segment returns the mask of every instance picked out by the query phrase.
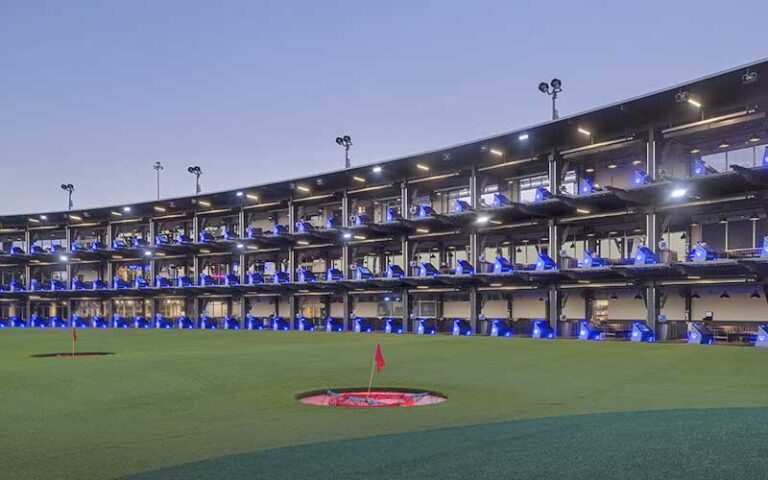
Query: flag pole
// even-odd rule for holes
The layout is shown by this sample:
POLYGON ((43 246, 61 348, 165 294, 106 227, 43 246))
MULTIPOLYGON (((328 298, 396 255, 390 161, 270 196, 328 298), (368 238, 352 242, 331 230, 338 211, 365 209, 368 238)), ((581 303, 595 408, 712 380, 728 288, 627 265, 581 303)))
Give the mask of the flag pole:
POLYGON ((375 355, 372 364, 368 388, 367 393, 367 397, 365 398, 369 398, 371 393, 372 385, 373 378, 376 365, 375 355))

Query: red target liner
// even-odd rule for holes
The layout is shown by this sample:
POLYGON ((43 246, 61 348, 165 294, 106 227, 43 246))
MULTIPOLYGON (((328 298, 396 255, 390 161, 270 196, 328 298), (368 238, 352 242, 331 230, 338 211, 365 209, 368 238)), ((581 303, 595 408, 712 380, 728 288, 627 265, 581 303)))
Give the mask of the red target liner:
POLYGON ((336 391, 332 390, 307 394, 298 398, 299 402, 307 405, 337 407, 342 408, 376 408, 399 407, 413 407, 434 405, 446 401, 446 397, 439 394, 428 392, 388 390, 374 390, 370 392, 364 389, 355 390, 336 391))

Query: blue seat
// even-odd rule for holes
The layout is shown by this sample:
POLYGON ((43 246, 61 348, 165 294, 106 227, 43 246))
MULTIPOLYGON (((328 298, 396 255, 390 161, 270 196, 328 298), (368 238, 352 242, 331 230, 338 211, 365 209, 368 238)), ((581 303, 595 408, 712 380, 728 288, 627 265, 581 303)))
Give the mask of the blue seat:
POLYGON ((91 323, 93 328, 99 328, 104 329, 109 327, 109 323, 104 317, 100 316, 96 316, 92 318, 91 323))
POLYGON ((173 286, 173 281, 169 278, 161 276, 163 275, 157 274, 155 280, 155 287, 160 288, 169 288, 173 286))
POLYGON ((430 205, 423 204, 417 206, 415 212, 415 218, 427 218, 432 217, 438 215, 430 205))
POLYGON ((112 322, 111 323, 113 328, 119 328, 126 329, 130 327, 130 323, 128 320, 117 314, 114 314, 112 318, 112 322))
POLYGON ((474 275, 474 269, 472 265, 468 261, 464 260, 458 260, 455 271, 455 275, 474 275))
POLYGON ((550 191, 545 188, 540 186, 536 188, 534 195, 534 203, 539 203, 554 198, 554 195, 550 191))
POLYGON ((653 330, 643 321, 637 321, 633 323, 630 341, 635 342, 642 342, 651 343, 655 341, 655 336, 653 330))
POLYGON ((271 319, 271 326, 272 330, 277 331, 290 331, 290 326, 287 320, 282 317, 276 316, 271 319))
POLYGON ((130 281, 124 280, 118 276, 113 277, 113 289, 128 289, 132 288, 132 285, 130 281))
POLYGON ((338 269, 334 268, 331 268, 327 270, 326 275, 326 281, 333 282, 339 282, 343 280, 343 276, 342 272, 338 269))
POLYGON ((491 327, 489 333, 490 336, 499 337, 510 337, 514 335, 514 331, 511 327, 508 321, 503 319, 493 319, 491 322, 491 327))
POLYGON ((246 237, 250 239, 254 239, 263 236, 263 231, 261 228, 253 227, 248 227, 246 230, 246 237))
POLYGON ((160 246, 164 246, 171 245, 173 242, 172 236, 169 234, 158 234, 155 238, 155 245, 160 246))
POLYGON ((597 341, 602 339, 602 332, 591 322, 587 320, 583 320, 579 322, 578 340, 590 340, 597 341))
POLYGON ((277 271, 273 275, 272 279, 273 283, 283 284, 289 282, 289 276, 287 272, 277 271))
POLYGON ((56 279, 51 279, 47 284, 48 290, 53 291, 61 291, 66 290, 66 284, 60 280, 56 279))
POLYGON ((149 246, 149 242, 143 238, 139 237, 134 237, 132 243, 133 247, 136 248, 140 248, 147 247, 149 246))
POLYGON ((64 328, 68 327, 68 322, 64 319, 58 316, 51 317, 49 325, 53 328, 64 328))
POLYGON ((656 254, 649 249, 648 247, 644 246, 639 246, 636 253, 634 257, 633 264, 637 266, 642 265, 655 265, 659 263, 659 260, 656 254))
POLYGON ((190 287, 194 287, 194 283, 190 277, 184 275, 180 275, 176 280, 176 286, 179 287, 183 288, 190 287))
POLYGON ((301 331, 310 331, 310 332, 315 330, 314 322, 310 319, 309 319, 302 315, 298 315, 296 319, 296 330, 301 331))
POLYGON ((259 272, 246 272, 246 284, 251 285, 255 285, 264 284, 265 280, 263 274, 259 272))
POLYGON ((16 246, 12 246, 9 252, 11 256, 12 255, 24 255, 25 253, 25 251, 20 247, 16 246))
POLYGON ((338 229, 342 227, 342 224, 341 220, 337 217, 332 217, 327 219, 326 224, 326 228, 330 230, 333 229, 338 229))
POLYGON ((16 280, 11 280, 8 285, 7 291, 12 292, 18 292, 25 291, 25 287, 20 281, 16 280))
POLYGON ((195 328, 195 324, 193 320, 187 316, 180 316, 177 320, 177 328, 180 329, 193 329, 195 328))
POLYGON ((193 243, 193 242, 192 238, 185 234, 179 234, 175 240, 176 245, 177 244, 188 244, 193 243))
POLYGON ((36 245, 32 245, 30 248, 30 253, 34 255, 40 254, 44 254, 48 253, 42 246, 36 245))
POLYGON ((535 320, 533 323, 532 335, 531 333, 532 338, 541 339, 555 339, 555 334, 554 330, 547 321, 543 320, 535 320))
POLYGON ((140 276, 137 276, 134 280, 134 287, 140 289, 149 288, 149 284, 146 279, 140 276))
POLYGON ((493 197, 492 207, 497 208, 501 207, 508 206, 510 203, 509 199, 504 195, 500 193, 496 193, 493 197))
POLYGON ((224 280, 226 286, 231 286, 238 285, 240 284, 240 280, 239 276, 231 273, 225 275, 224 280))
POLYGON ((463 200, 456 200, 454 208, 454 212, 456 213, 460 213, 471 212, 475 210, 473 209, 469 203, 463 200))
POLYGON ((325 319, 325 332, 343 332, 344 329, 343 322, 339 319, 330 316, 325 319))
POLYGON ((36 279, 32 279, 30 283, 30 291, 40 291, 44 290, 44 287, 42 282, 36 279))
POLYGON ((387 268, 386 274, 386 278, 393 279, 401 279, 405 277, 405 273, 402 268, 394 264, 390 264, 387 268))
POLYGON ((357 214, 354 216, 354 220, 353 222, 355 226, 362 226, 367 225, 372 223, 372 220, 368 215, 360 213, 361 214, 357 214))
POLYGON ((373 273, 366 267, 358 265, 354 273, 355 279, 362 280, 372 280, 374 277, 373 273))
POLYGON ((471 325, 469 321, 465 319, 453 319, 452 336, 470 336, 473 334, 471 325))
POLYGON ((230 241, 239 239, 239 235, 235 232, 232 231, 228 229, 224 230, 224 231, 222 235, 222 239, 230 241))
POLYGON ((417 335, 436 335, 437 332, 436 321, 433 319, 420 318, 422 319, 417 319, 416 330, 417 335))
POLYGON ((705 242, 698 241, 689 253, 688 260, 694 262, 708 262, 712 261, 717 260, 719 256, 718 253, 710 249, 705 242))
POLYGON ((590 250, 585 250, 584 255, 581 262, 579 263, 579 267, 584 268, 603 267, 606 265, 606 261, 602 258, 598 256, 590 250))
POLYGON ((151 325, 149 320, 142 316, 135 316, 134 319, 133 323, 133 327, 137 329, 149 329, 151 325))
POLYGON ((362 317, 355 317, 353 320, 353 328, 355 333, 372 333, 374 329, 373 325, 371 321, 362 317))
POLYGON ((390 334, 404 334, 403 321, 400 319, 390 317, 385 320, 385 333, 390 334))
POLYGON ((715 343, 714 335, 708 327, 702 323, 698 322, 693 322, 690 327, 690 331, 688 335, 688 344, 705 345, 710 345, 715 343))
POLYGON ((35 328, 47 328, 50 324, 48 320, 43 318, 36 314, 32 314, 29 323, 30 327, 35 328))
POLYGON ((199 328, 205 330, 214 330, 218 328, 218 323, 216 320, 209 317, 205 315, 200 317, 199 324, 199 328))
POLYGON ((159 329, 171 329, 175 326, 173 320, 169 319, 162 315, 158 314, 155 317, 154 328, 159 329))
POLYGON ((288 234, 288 230, 287 226, 279 224, 274 224, 272 234, 275 235, 284 235, 288 234))
POLYGON ((23 319, 17 316, 14 316, 9 319, 9 326, 13 327, 14 328, 25 328, 28 326, 27 322, 23 319))
POLYGON ((245 321, 245 328, 248 330, 260 330, 258 331, 264 330, 264 320, 247 313, 245 321))
POLYGON ((112 249, 114 250, 118 250, 130 248, 130 246, 128 242, 125 238, 117 238, 112 240, 112 249))
POLYGON ((199 239, 199 243, 210 243, 215 241, 216 240, 213 234, 207 231, 203 231, 198 234, 199 239))
POLYGON ((230 316, 226 316, 223 321, 223 328, 226 330, 240 330, 240 322, 236 319, 235 318, 230 316))
POLYGON ((385 217, 385 221, 388 222, 393 222, 403 220, 403 218, 399 211, 400 210, 396 207, 388 207, 386 211, 385 217))
POLYGON ((218 284, 217 280, 213 277, 210 275, 203 273, 201 273, 199 279, 199 285, 202 286, 217 286, 218 284))
POLYGON ((537 261, 534 267, 534 270, 539 271, 543 271, 556 270, 557 266, 551 257, 544 253, 539 253, 537 261))
POLYGON ((77 279, 73 279, 71 283, 71 289, 74 290, 84 290, 88 289, 88 285, 84 282, 77 279))
POLYGON ((422 262, 419 271, 419 277, 434 277, 438 275, 439 271, 431 263, 427 262, 422 262))
POLYGON ((509 262, 509 260, 502 256, 497 256, 494 262, 493 273, 500 274, 507 273, 511 273, 515 271, 515 266, 509 262))
POLYGON ((297 282, 315 282, 316 278, 313 272, 308 269, 304 267, 299 267, 297 273, 297 282))
POLYGON ((310 222, 303 220, 301 220, 295 223, 296 231, 298 233, 307 233, 315 231, 315 227, 310 222))
POLYGON ((755 347, 758 348, 764 349, 768 348, 768 324, 763 323, 763 324, 758 325, 757 334, 755 340, 755 347))

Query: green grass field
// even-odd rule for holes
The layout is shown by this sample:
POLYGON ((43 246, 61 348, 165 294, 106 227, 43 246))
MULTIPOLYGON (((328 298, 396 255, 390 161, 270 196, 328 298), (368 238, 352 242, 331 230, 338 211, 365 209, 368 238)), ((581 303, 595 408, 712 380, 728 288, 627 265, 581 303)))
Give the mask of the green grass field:
POLYGON ((69 350, 69 331, 0 330, 0 479, 263 479, 324 478, 344 479, 565 478, 764 478, 768 469, 768 352, 749 348, 706 347, 518 339, 431 337, 310 333, 163 331, 79 331, 78 350, 116 352, 115 356, 73 359, 31 359, 31 354, 69 350), (388 367, 375 379, 377 385, 422 388, 446 393, 450 401, 431 407, 359 411, 297 405, 295 394, 322 388, 366 385, 376 341, 382 344, 388 367))

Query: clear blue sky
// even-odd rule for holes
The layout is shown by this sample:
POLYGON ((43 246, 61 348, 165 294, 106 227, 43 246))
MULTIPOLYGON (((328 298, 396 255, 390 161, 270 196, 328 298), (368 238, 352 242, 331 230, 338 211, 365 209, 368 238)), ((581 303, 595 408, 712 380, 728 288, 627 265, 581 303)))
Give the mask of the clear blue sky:
POLYGON ((719 3, 696 1, 573 2, 467 1, 207 1, 0 1, 0 214, 66 208, 66 197, 58 187, 64 181, 76 184, 76 208, 135 202, 155 198, 153 162, 165 163, 163 197, 192 194, 195 180, 185 171, 188 165, 201 165, 203 191, 222 190, 343 167, 343 152, 332 140, 345 132, 353 137, 352 163, 367 163, 458 143, 548 119, 549 101, 535 89, 539 81, 558 76, 564 80, 561 114, 574 113, 768 56, 765 32, 768 4, 765 0, 719 3))

